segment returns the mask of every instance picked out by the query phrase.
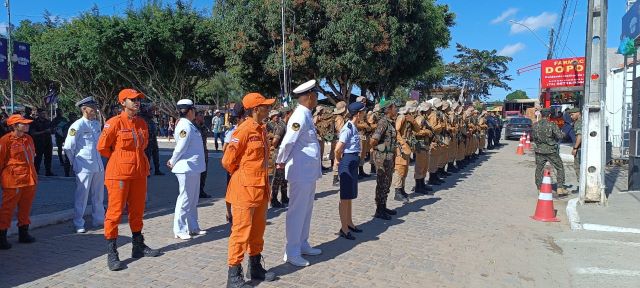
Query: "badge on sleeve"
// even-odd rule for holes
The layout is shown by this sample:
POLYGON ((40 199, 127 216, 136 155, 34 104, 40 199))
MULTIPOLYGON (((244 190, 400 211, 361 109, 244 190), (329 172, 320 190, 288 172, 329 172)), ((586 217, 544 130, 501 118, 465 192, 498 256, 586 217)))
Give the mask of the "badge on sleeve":
POLYGON ((77 133, 76 129, 72 128, 69 130, 69 135, 71 136, 75 136, 77 133))
POLYGON ((300 129, 300 124, 298 123, 293 123, 292 126, 292 130, 297 131, 300 129))
POLYGON ((185 138, 187 134, 188 133, 184 130, 182 130, 179 135, 180 135, 181 138, 185 138))

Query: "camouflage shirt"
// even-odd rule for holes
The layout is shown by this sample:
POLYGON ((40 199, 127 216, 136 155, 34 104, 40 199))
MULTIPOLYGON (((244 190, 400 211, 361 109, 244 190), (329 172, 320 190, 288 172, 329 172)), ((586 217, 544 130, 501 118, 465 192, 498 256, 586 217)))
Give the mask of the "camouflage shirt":
POLYGON ((281 120, 275 126, 275 128, 273 132, 274 138, 277 142, 275 146, 274 144, 274 148, 279 148, 281 142, 285 134, 286 130, 286 124, 285 122, 281 120))
POLYGON ((547 154, 558 153, 558 141, 564 138, 564 134, 555 123, 549 121, 543 118, 534 125, 532 134, 535 145, 535 153, 547 154))
POLYGON ((579 119, 574 122, 573 126, 575 133, 576 136, 582 134, 582 119, 579 119))
POLYGON ((375 147, 376 151, 381 153, 375 153, 376 158, 385 158, 382 160, 390 160, 395 158, 395 150, 397 146, 397 134, 394 122, 385 115, 382 115, 380 119, 372 136, 372 138, 378 140, 378 145, 375 147))

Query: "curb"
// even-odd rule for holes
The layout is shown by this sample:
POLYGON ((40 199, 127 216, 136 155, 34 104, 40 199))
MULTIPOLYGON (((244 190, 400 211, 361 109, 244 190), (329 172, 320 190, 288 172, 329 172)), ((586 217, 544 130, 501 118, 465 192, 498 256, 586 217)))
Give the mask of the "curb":
POLYGON ((566 211, 567 217, 569 221, 572 230, 580 230, 584 228, 580 222, 580 220, 579 215, 577 211, 577 207, 578 197, 569 200, 567 204, 566 211))
POLYGON ((636 234, 640 234, 640 229, 614 226, 597 224, 585 223, 581 223, 577 209, 577 204, 579 200, 577 197, 568 201, 566 210, 567 216, 569 220, 572 231, 583 230, 603 232, 628 233, 636 234))
MULTIPOLYGON (((73 219, 74 215, 74 209, 68 209, 66 210, 60 211, 52 213, 35 215, 30 217, 31 223, 29 226, 30 230, 33 229, 42 227, 52 225, 63 223, 73 219)), ((17 220, 13 220, 11 225, 7 232, 7 235, 13 235, 18 233, 17 225, 17 220)), ((90 215, 92 210, 92 205, 87 205, 87 208, 85 210, 85 216, 90 215)))

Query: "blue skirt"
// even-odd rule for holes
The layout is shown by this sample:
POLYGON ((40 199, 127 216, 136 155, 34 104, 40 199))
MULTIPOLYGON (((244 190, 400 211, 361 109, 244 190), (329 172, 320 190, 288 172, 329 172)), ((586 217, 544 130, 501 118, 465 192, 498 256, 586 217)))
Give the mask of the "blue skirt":
POLYGON ((340 181, 340 200, 347 200, 356 199, 358 194, 358 169, 360 160, 359 153, 345 153, 340 161, 338 169, 340 181))

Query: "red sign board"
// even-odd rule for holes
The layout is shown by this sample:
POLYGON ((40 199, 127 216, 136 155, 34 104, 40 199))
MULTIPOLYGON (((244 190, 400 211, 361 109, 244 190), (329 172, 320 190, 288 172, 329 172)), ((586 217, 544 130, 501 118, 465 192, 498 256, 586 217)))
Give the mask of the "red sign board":
POLYGON ((585 57, 578 57, 576 58, 569 58, 545 60, 541 62, 541 87, 544 89, 548 88, 567 87, 579 87, 584 86, 585 76, 585 57))

